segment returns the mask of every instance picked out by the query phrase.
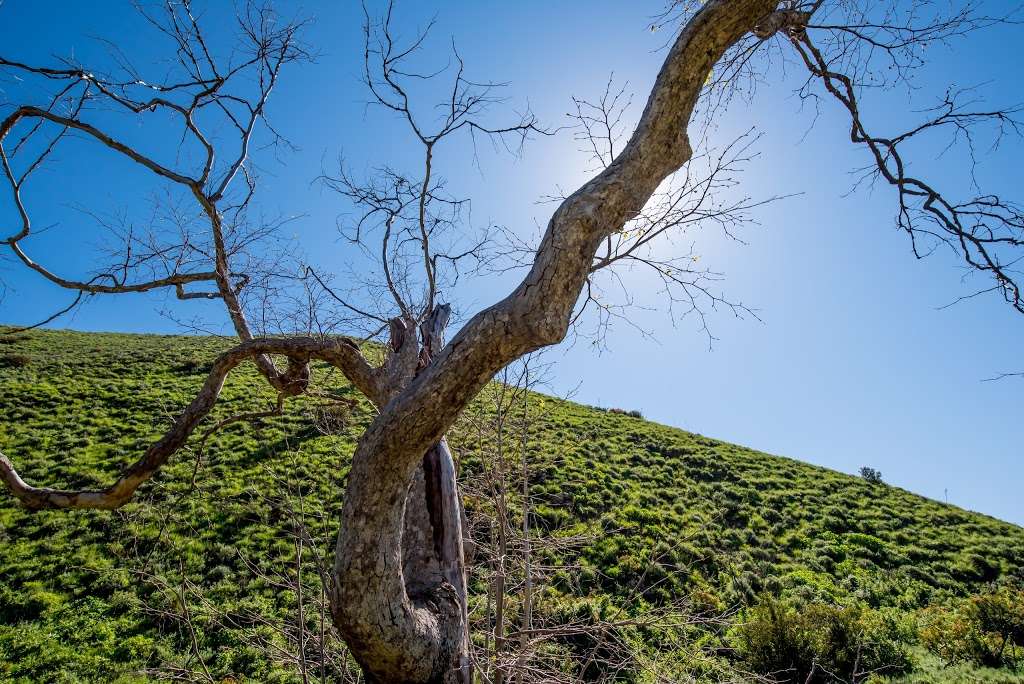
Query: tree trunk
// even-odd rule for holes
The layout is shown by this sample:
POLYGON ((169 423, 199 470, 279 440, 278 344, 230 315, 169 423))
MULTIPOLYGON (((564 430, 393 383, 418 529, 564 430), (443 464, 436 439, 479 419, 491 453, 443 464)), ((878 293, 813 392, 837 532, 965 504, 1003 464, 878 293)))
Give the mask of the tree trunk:
MULTIPOLYGON (((418 467, 404 479, 409 483, 402 494, 377 486, 371 504, 359 504, 359 511, 387 507, 390 521, 400 521, 401 534, 383 534, 372 544, 360 544, 359 558, 343 555, 340 537, 335 572, 346 560, 361 568, 357 574, 336 574, 351 580, 337 585, 332 603, 335 620, 370 683, 472 684, 472 670, 469 656, 467 586, 463 539, 463 518, 455 462, 444 436, 423 455, 418 467), (391 586, 391 594, 383 607, 371 609, 366 588, 373 585, 397 563, 401 566, 401 586, 391 586), (375 625, 393 634, 378 644, 372 636, 375 625)), ((418 361, 410 378, 397 371, 379 404, 400 392, 443 345, 443 334, 450 312, 448 305, 441 305, 420 325, 420 346, 406 321, 395 319, 391 326, 391 350, 399 370, 404 366, 400 358, 414 351, 405 345, 418 345, 418 361)), ((352 478, 356 477, 357 465, 372 462, 374 455, 358 448, 353 460, 352 478)))
MULTIPOLYGON (((527 276, 508 296, 471 318, 447 346, 426 345, 428 365, 401 389, 377 405, 381 412, 363 434, 354 454, 342 511, 335 558, 335 585, 332 606, 335 625, 372 683, 438 683, 461 671, 459 654, 466 642, 464 611, 458 588, 445 578, 414 596, 407 587, 402 551, 409 488, 426 453, 436 446, 469 402, 503 366, 532 351, 562 341, 600 244, 638 214, 660 184, 693 156, 686 130, 695 104, 713 66, 729 48, 775 11, 779 0, 706 0, 678 35, 661 70, 634 134, 611 164, 562 203, 551 218, 527 276)), ((451 535, 462 526, 454 512, 442 510, 442 519, 452 518, 451 535)), ((397 356, 404 358, 407 348, 404 344, 397 356)))

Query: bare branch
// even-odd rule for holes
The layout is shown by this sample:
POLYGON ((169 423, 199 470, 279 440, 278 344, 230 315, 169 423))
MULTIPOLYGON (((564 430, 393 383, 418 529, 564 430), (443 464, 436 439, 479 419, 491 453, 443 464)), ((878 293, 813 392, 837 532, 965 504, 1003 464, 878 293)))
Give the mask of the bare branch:
MULTIPOLYGON (((308 338, 251 339, 220 355, 215 362, 202 388, 186 409, 176 418, 172 427, 111 485, 101 490, 66 491, 31 486, 20 477, 9 459, 0 453, 0 476, 10 491, 27 507, 36 509, 51 508, 117 508, 130 499, 141 484, 153 477, 172 455, 178 451, 215 404, 227 375, 243 361, 270 354, 280 354, 288 357, 291 367, 306 369, 310 359, 322 360, 340 369, 359 388, 372 397, 379 396, 377 374, 366 362, 355 343, 346 339, 321 341, 308 338)), ((287 375, 286 394, 302 393, 308 380, 308 369, 304 376, 295 370, 287 375)))
POLYGON ((868 132, 859 103, 854 80, 845 74, 834 70, 824 53, 815 44, 809 32, 798 28, 790 32, 790 41, 810 72, 849 113, 851 121, 851 141, 866 146, 874 162, 869 178, 878 178, 897 189, 899 204, 897 224, 911 239, 914 255, 920 258, 929 254, 935 244, 945 245, 955 252, 969 268, 991 277, 1005 300, 1019 312, 1024 313, 1024 301, 1015 268, 1024 255, 1024 212, 1019 205, 995 195, 980 195, 962 202, 951 200, 927 182, 909 174, 900 145, 926 132, 948 128, 960 134, 968 134, 978 124, 995 123, 1001 134, 1005 129, 1020 135, 1022 123, 1016 117, 1022 108, 986 110, 967 109, 958 102, 957 93, 947 93, 944 102, 932 111, 933 117, 905 132, 887 137, 876 136, 868 132))

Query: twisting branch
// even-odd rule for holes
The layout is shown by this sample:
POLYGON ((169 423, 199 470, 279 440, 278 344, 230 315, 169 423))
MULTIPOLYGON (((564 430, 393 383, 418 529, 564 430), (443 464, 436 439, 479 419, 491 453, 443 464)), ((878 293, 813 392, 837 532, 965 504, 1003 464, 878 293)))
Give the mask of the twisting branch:
POLYGON ((335 558, 336 592, 333 603, 335 621, 347 642, 366 646, 355 657, 377 680, 434 681, 448 664, 439 653, 446 644, 455 643, 458 624, 456 603, 441 593, 432 607, 415 603, 408 594, 402 572, 402 549, 380 544, 380 538, 402 538, 406 491, 423 454, 437 442, 472 398, 497 371, 516 358, 563 339, 600 244, 638 214, 662 182, 690 159, 692 152, 686 130, 698 97, 715 62, 776 7, 776 0, 709 0, 680 34, 665 61, 636 130, 613 162, 560 205, 552 217, 528 275, 508 296, 474 316, 398 396, 387 403, 361 439, 353 456, 335 558))
MULTIPOLYGON (((573 317, 573 327, 578 332, 585 315, 590 309, 597 315, 595 343, 601 344, 613 321, 621 321, 647 334, 632 321, 627 311, 633 306, 632 289, 623 271, 643 269, 653 272, 662 284, 661 292, 673 320, 693 314, 710 342, 714 339, 707 320, 707 311, 722 307, 738 317, 757 316, 751 308, 730 300, 714 289, 724 275, 699 265, 700 256, 695 250, 693 235, 710 228, 718 228, 728 239, 739 240, 738 230, 751 222, 751 210, 782 198, 773 196, 762 200, 732 196, 742 167, 756 156, 753 147, 759 137, 751 129, 721 149, 712 149, 704 138, 688 163, 652 196, 639 214, 618 231, 607 236, 595 255, 580 305, 573 317), (624 301, 611 300, 607 295, 609 282, 622 293, 624 301), (679 238, 687 238, 689 245, 684 251, 678 246, 679 238)), ((595 102, 573 97, 576 111, 569 116, 576 122, 575 140, 598 166, 604 169, 613 161, 617 144, 623 136, 624 119, 632 98, 626 95, 625 85, 616 88, 610 78, 601 96, 595 102)), ((528 260, 531 255, 528 249, 523 256, 528 260)))
POLYGON ((308 374, 302 375, 297 369, 307 369, 309 360, 314 359, 324 361, 338 368, 368 397, 380 398, 379 372, 368 365, 355 343, 347 339, 319 340, 308 338, 276 338, 272 339, 255 339, 242 343, 218 356, 200 391, 167 432, 147 449, 140 459, 121 473, 116 482, 101 490, 60 490, 29 485, 21 478, 8 458, 0 452, 0 477, 9 489, 25 506, 35 509, 97 508, 102 509, 117 508, 129 500, 140 485, 153 477, 166 462, 181 448, 215 404, 228 374, 243 361, 272 354, 285 355, 290 363, 282 396, 301 394, 308 384, 308 374))
MULTIPOLYGON (((90 295, 141 292, 169 288, 182 300, 222 299, 236 334, 244 341, 253 337, 240 295, 248 284, 265 279, 258 273, 237 272, 231 262, 265 234, 264 229, 245 226, 245 211, 255 191, 255 182, 247 167, 251 142, 259 124, 264 123, 275 144, 282 140, 265 119, 265 105, 285 65, 310 58, 297 39, 302 23, 280 21, 269 9, 249 3, 237 15, 241 40, 225 63, 219 63, 188 1, 164 3, 158 16, 144 13, 146 20, 174 44, 177 60, 163 81, 148 80, 125 59, 119 59, 118 75, 108 75, 67 60, 63 67, 39 67, 0 57, 0 70, 54 84, 56 91, 44 106, 21 104, 0 121, 0 160, 20 222, 15 232, 1 240, 21 262, 57 286, 90 295), (23 244, 32 233, 32 222, 21 191, 66 134, 75 133, 136 163, 194 203, 190 218, 177 209, 164 237, 155 225, 140 238, 135 230, 124 231, 122 253, 116 265, 87 280, 62 277, 30 257, 23 244), (152 120, 154 112, 169 116, 183 126, 179 146, 182 169, 169 166, 89 120, 88 114, 105 109, 129 112, 152 120), (216 143, 210 131, 217 129, 217 115, 237 139, 235 149, 216 143), (207 224, 203 235, 195 232, 196 210, 207 224), (187 286, 203 282, 211 283, 213 290, 190 291, 187 286), (131 274, 143 268, 157 275, 143 279, 131 278, 131 274), (230 188, 240 176, 246 187, 240 194, 230 188), (52 139, 41 138, 49 126, 58 129, 52 139), (14 131, 24 131, 20 138, 12 142, 14 131), (214 122, 205 129, 198 121, 214 122), (195 163, 187 163, 196 151, 195 163)), ((257 366, 278 391, 286 380, 267 358, 257 358, 257 366)))
MULTIPOLYGON (((901 145, 928 132, 950 130, 955 140, 961 137, 973 146, 972 132, 978 125, 993 124, 1000 136, 1006 133, 1021 134, 1024 123, 1018 116, 1024 109, 1020 106, 1003 109, 974 109, 961 101, 963 92, 949 91, 939 105, 928 112, 933 117, 904 132, 886 137, 871 134, 865 124, 854 79, 832 67, 833 61, 818 46, 804 23, 786 25, 788 38, 809 71, 848 112, 851 122, 850 137, 853 142, 866 146, 874 163, 866 176, 872 180, 879 178, 897 189, 898 195, 897 226, 911 237, 913 253, 920 258, 932 252, 936 244, 945 245, 955 252, 969 268, 993 278, 995 287, 984 289, 998 291, 1013 308, 1024 314, 1024 305, 1017 266, 1024 254, 1024 209, 1019 205, 993 194, 982 194, 965 201, 953 201, 926 181, 911 174, 903 157, 901 145)), ((910 32, 905 40, 911 40, 915 34, 910 32)))

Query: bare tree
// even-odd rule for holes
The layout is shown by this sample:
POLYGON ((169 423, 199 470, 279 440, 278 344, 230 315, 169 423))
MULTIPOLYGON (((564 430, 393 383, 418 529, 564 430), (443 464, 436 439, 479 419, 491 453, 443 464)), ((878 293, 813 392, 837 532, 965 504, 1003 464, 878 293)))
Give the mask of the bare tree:
POLYGON ((464 269, 488 263, 488 235, 473 236, 460 216, 465 201, 449 195, 435 165, 437 148, 461 134, 515 151, 531 134, 544 132, 529 113, 504 122, 491 120, 501 84, 470 80, 456 50, 449 68, 435 74, 413 66, 425 33, 404 44, 394 39, 391 6, 366 16, 364 76, 372 104, 399 117, 421 147, 423 169, 413 177, 385 167, 364 181, 342 167, 321 179, 360 209, 359 217, 343 226, 353 245, 379 266, 373 279, 346 287, 311 269, 284 274, 254 246, 274 228, 248 215, 257 184, 249 153, 255 135, 285 144, 264 118, 266 102, 283 71, 310 56, 298 39, 302 23, 286 22, 264 6, 248 5, 239 13, 237 44, 217 48, 186 0, 168 3, 150 22, 170 43, 176 62, 166 79, 148 79, 118 52, 110 74, 71 62, 46 68, 0 58, 2 71, 49 86, 49 98, 39 103, 12 103, 0 123, 0 160, 16 212, 17 228, 2 241, 20 263, 73 295, 72 307, 84 297, 166 289, 183 299, 221 299, 240 343, 217 357, 200 391, 161 438, 104 490, 64 491, 27 484, 6 456, 0 455, 0 475, 13 495, 29 508, 117 508, 185 445, 210 412, 229 372, 251 361, 283 400, 310 391, 310 362, 324 361, 345 375, 378 409, 354 452, 333 560, 330 603, 333 623, 370 682, 471 681, 462 518, 454 460, 443 436, 471 400, 507 363, 564 339, 582 306, 599 301, 593 278, 625 264, 654 268, 672 299, 695 311, 725 303, 737 314, 749 311, 708 289, 714 274, 658 258, 652 242, 696 224, 734 225, 758 202, 722 202, 717 194, 747 153, 744 141, 715 150, 705 142, 704 124, 738 95, 753 99, 755 86, 771 78, 780 58, 807 70, 802 97, 832 99, 850 116, 851 139, 870 153, 864 179, 896 188, 899 227, 910 236, 916 256, 947 246, 974 272, 989 279, 978 291, 994 291, 1023 312, 1017 271, 1024 221, 1017 205, 988 193, 955 200, 909 170, 904 153, 909 140, 946 133, 972 147, 979 126, 1016 133, 1018 108, 980 108, 952 90, 918 126, 881 135, 860 102, 864 87, 905 83, 922 63, 921 49, 1003 21, 972 2, 944 9, 928 0, 675 0, 655 24, 673 31, 665 60, 633 132, 620 145, 615 131, 623 101, 612 88, 596 103, 577 102, 577 124, 599 167, 594 177, 556 206, 539 245, 528 254, 526 276, 506 297, 470 317, 446 345, 443 336, 452 310, 443 298, 464 269), (116 260, 85 280, 62 276, 28 254, 26 243, 34 229, 23 189, 67 137, 78 136, 132 162, 171 193, 165 219, 143 234, 104 218, 120 241, 116 260), (164 162, 116 134, 119 110, 182 140, 175 164, 164 162), (291 300, 307 304, 305 337, 271 325, 302 318, 272 315, 279 279, 291 277, 291 300), (418 108, 410 84, 429 77, 449 78, 449 96, 440 108, 418 108), (384 348, 362 345, 364 338, 381 338, 384 348), (359 330, 362 340, 335 335, 359 330))

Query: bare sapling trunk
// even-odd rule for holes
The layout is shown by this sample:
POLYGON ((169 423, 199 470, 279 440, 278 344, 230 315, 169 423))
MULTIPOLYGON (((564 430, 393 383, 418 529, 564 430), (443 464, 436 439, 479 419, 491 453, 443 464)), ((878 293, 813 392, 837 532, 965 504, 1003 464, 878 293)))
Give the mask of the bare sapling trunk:
MULTIPOLYGON (((524 572, 522 622, 520 629, 520 656, 517 664, 518 682, 523 683, 530 634, 533 627, 533 587, 532 548, 530 538, 530 518, 531 514, 528 448, 528 439, 530 426, 529 407, 529 392, 525 391, 522 398, 521 457, 522 536, 524 572)), ((524 381, 525 389, 529 390, 530 385, 529 366, 527 365, 524 381)))

